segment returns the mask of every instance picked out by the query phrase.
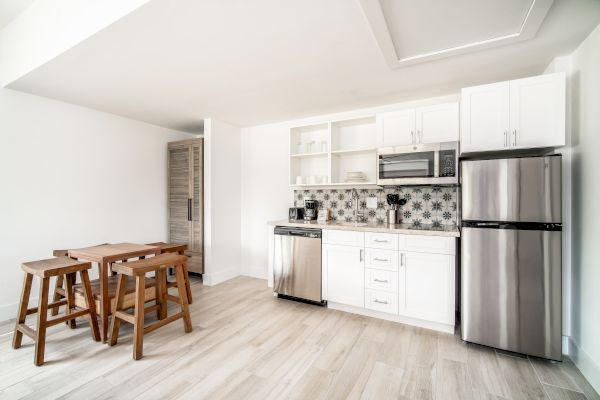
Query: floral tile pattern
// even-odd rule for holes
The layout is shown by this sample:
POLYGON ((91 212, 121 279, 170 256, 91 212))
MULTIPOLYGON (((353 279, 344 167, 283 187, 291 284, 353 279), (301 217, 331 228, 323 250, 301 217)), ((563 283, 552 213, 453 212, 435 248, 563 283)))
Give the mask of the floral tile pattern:
MULTIPOLYGON (((408 201, 400 210, 403 217, 403 223, 411 223, 415 225, 428 225, 439 226, 458 225, 460 220, 458 204, 459 193, 457 187, 421 186, 419 187, 395 187, 372 189, 358 189, 359 197, 359 209, 364 215, 368 222, 377 223, 385 223, 388 206, 386 198, 387 194, 396 193, 408 201), (366 209, 366 197, 377 197, 377 209, 366 209)), ((309 190, 294 190, 294 206, 303 207, 305 198, 317 200, 320 208, 330 208, 331 219, 353 221, 352 189, 311 189, 309 190)))

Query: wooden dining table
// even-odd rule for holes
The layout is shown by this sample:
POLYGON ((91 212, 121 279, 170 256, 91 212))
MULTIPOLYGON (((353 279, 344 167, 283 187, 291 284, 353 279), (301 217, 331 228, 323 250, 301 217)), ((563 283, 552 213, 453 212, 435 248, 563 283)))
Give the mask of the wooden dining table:
POLYGON ((158 246, 130 243, 119 243, 115 244, 106 244, 83 248, 68 250, 68 256, 74 259, 98 263, 99 267, 100 293, 99 292, 101 307, 99 311, 101 323, 101 328, 100 328, 102 340, 105 344, 107 341, 108 329, 108 317, 110 313, 110 299, 108 289, 108 280, 111 264, 118 261, 125 261, 131 259, 160 254, 161 250, 158 246))

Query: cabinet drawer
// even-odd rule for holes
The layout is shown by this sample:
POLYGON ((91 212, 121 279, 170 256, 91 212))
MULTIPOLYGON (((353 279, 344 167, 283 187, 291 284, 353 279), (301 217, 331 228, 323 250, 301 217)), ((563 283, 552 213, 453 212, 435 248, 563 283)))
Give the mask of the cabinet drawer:
POLYGON ((383 233, 365 232, 365 247, 379 249, 398 250, 398 235, 396 234, 383 233))
POLYGON ((394 271, 398 271, 398 251, 394 250, 385 250, 365 248, 365 266, 368 268, 374 268, 387 270, 394 271))
POLYGON ((323 233, 322 237, 323 243, 328 244, 349 246, 362 247, 364 246, 364 232, 351 231, 337 230, 323 230, 322 233, 323 233))
POLYGON ((375 269, 371 269, 367 268, 365 271, 365 286, 367 289, 380 290, 396 293, 398 292, 398 271, 392 271, 375 269))
POLYGON ((373 310, 378 311, 394 314, 398 314, 398 294, 389 292, 375 290, 365 289, 365 308, 373 310))
POLYGON ((456 239, 453 237, 429 236, 425 235, 405 235, 399 234, 399 250, 404 251, 429 253, 438 254, 455 255, 456 239))

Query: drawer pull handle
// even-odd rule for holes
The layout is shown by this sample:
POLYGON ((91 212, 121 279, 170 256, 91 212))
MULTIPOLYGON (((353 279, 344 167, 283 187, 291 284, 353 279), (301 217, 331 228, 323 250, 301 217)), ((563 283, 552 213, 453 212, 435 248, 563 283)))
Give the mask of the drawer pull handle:
POLYGON ((374 260, 377 261, 383 262, 387 262, 389 261, 388 259, 384 259, 375 257, 374 260))
POLYGON ((381 301, 377 299, 376 300, 375 298, 374 303, 384 304, 386 305, 389 303, 386 301, 381 301))
POLYGON ((388 240, 386 240, 374 239, 374 242, 379 243, 388 243, 388 240))
POLYGON ((375 278, 374 281, 376 282, 385 283, 389 283, 389 281, 387 280, 382 280, 375 278))

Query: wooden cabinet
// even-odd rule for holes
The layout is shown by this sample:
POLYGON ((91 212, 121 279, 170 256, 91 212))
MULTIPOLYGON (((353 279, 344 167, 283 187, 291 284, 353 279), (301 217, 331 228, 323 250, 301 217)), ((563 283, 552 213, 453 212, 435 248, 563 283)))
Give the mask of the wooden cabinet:
POLYGON ((168 173, 169 243, 188 244, 188 271, 201 274, 204 272, 203 263, 203 139, 195 139, 168 143, 168 173))
POLYGON ((399 313, 403 315, 444 324, 454 324, 454 308, 455 304, 454 289, 455 256, 451 255, 413 252, 402 252, 399 273, 404 284, 399 288, 400 306, 399 313))
POLYGON ((566 90, 565 83, 566 79, 564 73, 557 73, 461 89, 461 153, 564 146, 565 141, 566 90))
POLYGON ((359 307, 364 307, 364 249, 361 247, 345 246, 329 244, 322 245, 322 264, 325 275, 323 280, 326 287, 324 291, 327 300, 347 305, 359 307))
POLYGON ((415 144, 426 143, 433 143, 451 141, 457 141, 459 138, 459 110, 458 103, 454 102, 450 102, 392 112, 377 114, 378 142, 379 147, 415 144))

